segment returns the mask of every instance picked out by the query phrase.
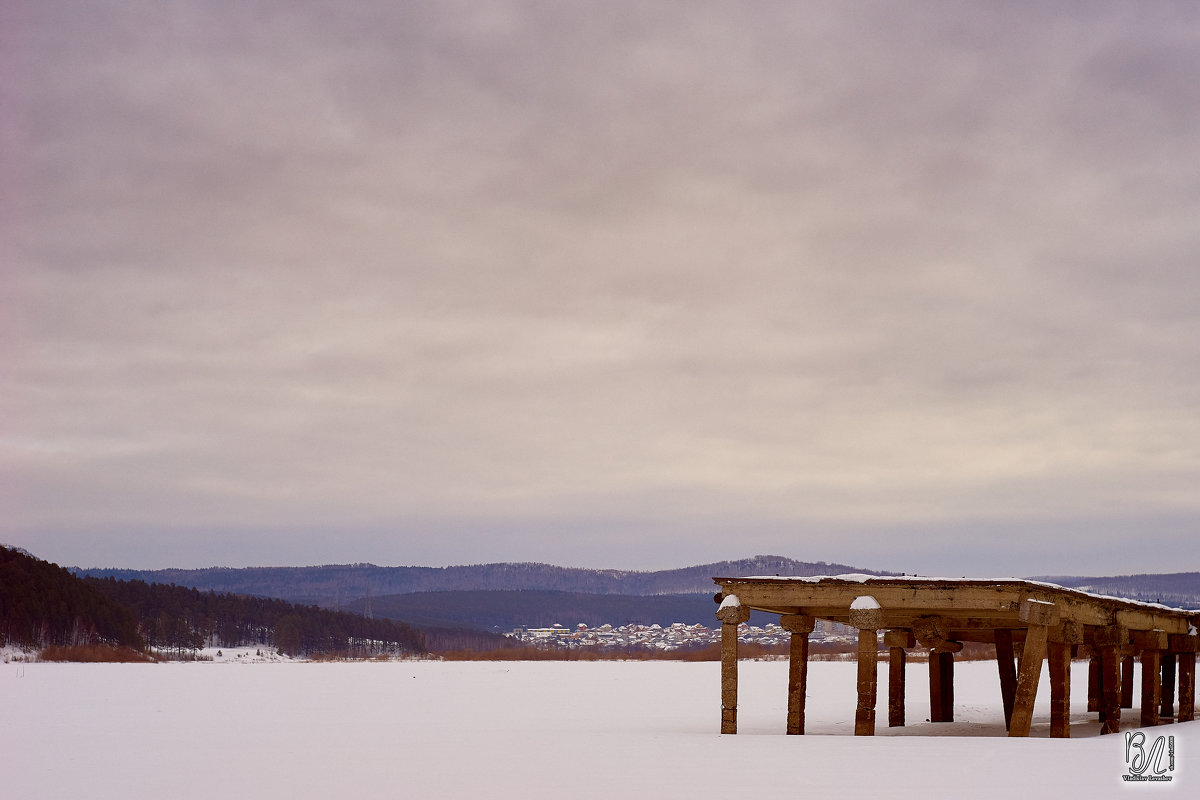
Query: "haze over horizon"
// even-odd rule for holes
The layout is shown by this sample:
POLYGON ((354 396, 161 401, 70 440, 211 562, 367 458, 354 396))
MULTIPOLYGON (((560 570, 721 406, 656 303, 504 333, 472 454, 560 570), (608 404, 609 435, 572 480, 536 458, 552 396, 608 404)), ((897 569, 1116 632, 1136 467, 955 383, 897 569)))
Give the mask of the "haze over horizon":
POLYGON ((661 569, 767 553, 907 572, 975 576, 1173 572, 1200 569, 1200 170, 1200 5, 1095 3, 438 2, 0 1, 0 483, 0 539, 62 564, 140 568, 368 563, 426 565, 526 561, 601 568, 661 569))

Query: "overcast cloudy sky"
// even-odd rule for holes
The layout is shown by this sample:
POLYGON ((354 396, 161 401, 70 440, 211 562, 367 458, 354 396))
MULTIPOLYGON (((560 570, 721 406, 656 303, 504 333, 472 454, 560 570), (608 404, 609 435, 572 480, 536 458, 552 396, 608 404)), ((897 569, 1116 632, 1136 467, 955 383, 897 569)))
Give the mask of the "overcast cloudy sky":
POLYGON ((143 567, 336 563, 441 564, 531 560, 592 567, 659 568, 765 553, 934 575, 1100 574, 1200 570, 1200 4, 1176 3, 745 2, 328 2, 0 0, 0 539, 66 565, 143 567))

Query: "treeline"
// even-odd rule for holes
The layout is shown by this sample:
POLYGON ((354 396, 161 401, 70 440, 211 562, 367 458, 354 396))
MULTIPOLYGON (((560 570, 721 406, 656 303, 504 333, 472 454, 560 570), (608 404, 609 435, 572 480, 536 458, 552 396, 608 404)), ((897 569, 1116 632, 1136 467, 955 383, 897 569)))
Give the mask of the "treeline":
POLYGON ((481 630, 456 627, 427 627, 422 625, 418 628, 423 635, 428 652, 435 655, 441 655, 447 652, 469 651, 483 653, 511 647, 513 643, 512 638, 481 630))
POLYGON ((282 653, 295 656, 317 654, 358 656, 425 652, 422 634, 404 623, 386 619, 371 619, 355 614, 322 609, 315 606, 297 606, 281 600, 204 592, 186 587, 102 578, 85 578, 86 584, 133 611, 147 644, 153 649, 179 652, 206 647, 234 647, 259 643, 271 643, 282 653))
POLYGON ((355 614, 292 604, 281 600, 205 592, 180 586, 103 578, 77 578, 66 569, 0 546, 0 642, 34 647, 103 645, 120 646, 180 655, 206 647, 233 647, 255 644, 272 645, 282 653, 294 656, 318 655, 357 657, 425 653, 424 635, 406 624, 388 619, 369 619, 355 614))
POLYGON ((131 610, 75 577, 67 570, 57 565, 34 558, 18 550, 0 547, 0 646, 10 644, 43 648, 50 646, 78 646, 98 643, 142 649, 146 644, 139 631, 138 620, 131 610))
POLYGON ((1188 609, 1200 608, 1200 572, 1183 572, 1185 573, 1145 574, 1100 577, 1050 576, 1043 579, 1065 586, 1095 593, 1188 609))

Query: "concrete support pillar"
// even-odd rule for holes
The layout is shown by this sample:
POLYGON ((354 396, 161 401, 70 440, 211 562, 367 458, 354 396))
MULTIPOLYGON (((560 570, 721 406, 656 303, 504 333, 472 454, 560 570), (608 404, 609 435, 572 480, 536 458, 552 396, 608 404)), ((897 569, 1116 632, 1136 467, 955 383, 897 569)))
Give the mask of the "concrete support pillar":
POLYGON ((1168 636, 1163 630, 1137 631, 1132 634, 1133 644, 1141 649, 1141 710, 1140 725, 1146 727, 1158 725, 1160 721, 1159 713, 1161 702, 1161 672, 1162 656, 1168 645, 1168 636))
POLYGON ((906 648, 915 647, 916 643, 912 632, 907 630, 889 630, 884 633, 884 645, 889 648, 889 700, 888 704, 889 720, 889 727, 901 727, 905 725, 905 690, 906 648))
POLYGON ((1088 681, 1088 695, 1087 712, 1100 712, 1101 682, 1101 658, 1098 650, 1093 647, 1089 658, 1088 681))
POLYGON ((939 617, 919 617, 913 623, 913 632, 918 642, 923 646, 930 648, 929 661, 929 670, 931 722, 953 722, 953 653, 962 650, 962 643, 949 640, 950 630, 939 617))
POLYGON ((721 678, 721 733, 737 734, 738 669, 737 660, 738 645, 737 630, 739 624, 749 619, 749 610, 741 605, 740 601, 736 595, 725 595, 716 616, 722 623, 721 678))
POLYGON ((883 612, 877 601, 871 596, 860 596, 852 602, 849 613, 849 624, 858 629, 857 676, 857 691, 858 699, 855 716, 855 735, 875 735, 875 710, 877 695, 877 684, 878 630, 883 627, 883 612))
POLYGON ((1175 714, 1174 708, 1175 700, 1175 689, 1177 668, 1177 655, 1169 649, 1162 654, 1161 677, 1161 702, 1159 710, 1160 721, 1166 722, 1173 721, 1175 714))
POLYGON ((1161 669, 1162 651, 1146 649, 1142 651, 1140 660, 1142 669, 1141 692, 1141 709, 1140 726, 1145 727, 1156 726, 1160 723, 1159 708, 1161 701, 1161 669))
POLYGON ((1121 651, 1128 642, 1128 629, 1119 625, 1112 625, 1095 629, 1094 645, 1099 651, 1101 658, 1101 683, 1100 716, 1102 724, 1101 734, 1119 733, 1121 713, 1121 651))
POLYGON ((790 642, 788 689, 786 733, 790 735, 800 735, 804 734, 808 651, 809 647, 809 635, 814 629, 814 617, 802 614, 785 614, 780 617, 780 626, 791 633, 790 642))
POLYGON ((1179 710, 1177 718, 1180 722, 1194 721, 1195 717, 1195 683, 1196 653, 1185 653, 1180 656, 1178 677, 1179 683, 1179 710))
POLYGON ((1052 738, 1070 738, 1071 659, 1072 649, 1083 641, 1082 627, 1071 621, 1066 621, 1050 632, 1047 656, 1050 682, 1051 730, 1050 734, 1052 738))
POLYGON ((1008 736, 1028 737, 1031 726, 1034 706, 1043 660, 1046 654, 1049 627, 1058 623, 1059 611, 1053 603, 1029 599, 1021 603, 1018 618, 1028 626, 1023 648, 1014 701, 1013 713, 1008 736))
POLYGON ((954 722, 954 667, 953 652, 940 652, 935 650, 929 653, 929 686, 930 690, 931 722, 954 722))
POLYGON ((1180 722, 1194 721, 1195 717, 1195 672, 1197 651, 1200 647, 1200 636, 1190 634, 1186 635, 1173 635, 1169 637, 1169 649, 1178 654, 1177 662, 1178 684, 1178 711, 1176 719, 1180 722))
POLYGON ((1070 655, 1071 645, 1053 642, 1048 645, 1047 655, 1051 688, 1051 738, 1070 738, 1070 671, 1071 659, 1070 655))
POLYGON ((1135 663, 1134 654, 1123 647, 1122 652, 1120 694, 1120 708, 1125 709, 1133 707, 1135 663))

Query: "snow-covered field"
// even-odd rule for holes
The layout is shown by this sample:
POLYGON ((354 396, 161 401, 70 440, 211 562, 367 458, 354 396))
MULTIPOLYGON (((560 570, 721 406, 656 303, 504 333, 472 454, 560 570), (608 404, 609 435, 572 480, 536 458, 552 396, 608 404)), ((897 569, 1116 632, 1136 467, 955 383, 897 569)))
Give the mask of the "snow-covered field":
MULTIPOLYGON (((1098 737, 1098 724, 1085 711, 1086 663, 1074 664, 1073 739, 1053 740, 1048 737, 1048 684, 1043 682, 1031 739, 1004 738, 995 661, 956 664, 956 723, 929 724, 925 664, 909 664, 908 727, 886 727, 886 670, 882 669, 876 738, 852 737, 856 671, 853 663, 810 663, 807 736, 784 736, 786 662, 741 662, 740 735, 719 736, 719 665, 711 663, 636 662, 489 662, 249 663, 227 652, 224 662, 133 665, 0 663, 0 796, 15 798, 107 797, 298 798, 712 797, 730 790, 771 792, 770 796, 895 797, 903 793, 976 798, 1049 797, 1200 796, 1200 728, 1194 723, 1147 729, 1146 752, 1159 735, 1174 735, 1175 765, 1170 783, 1127 783, 1125 736, 1098 737)), ((1137 708, 1123 712, 1126 720, 1137 721, 1137 708)))

